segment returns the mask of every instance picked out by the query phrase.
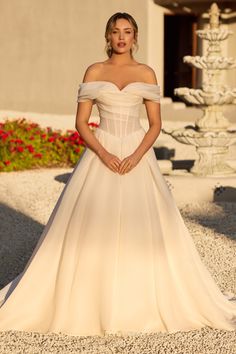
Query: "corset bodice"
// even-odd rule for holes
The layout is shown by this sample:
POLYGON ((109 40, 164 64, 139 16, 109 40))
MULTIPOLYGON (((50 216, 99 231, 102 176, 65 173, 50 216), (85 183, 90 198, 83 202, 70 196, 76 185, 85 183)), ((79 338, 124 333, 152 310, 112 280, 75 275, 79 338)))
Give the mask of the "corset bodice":
POLYGON ((125 136, 141 128, 140 117, 141 106, 144 102, 145 99, 160 103, 160 86, 155 84, 150 84, 142 82, 134 82, 127 85, 122 89, 120 90, 114 83, 106 81, 91 81, 86 83, 81 83, 78 92, 77 102, 81 102, 91 100, 96 104, 98 109, 100 120, 99 128, 104 130, 115 136, 125 136))

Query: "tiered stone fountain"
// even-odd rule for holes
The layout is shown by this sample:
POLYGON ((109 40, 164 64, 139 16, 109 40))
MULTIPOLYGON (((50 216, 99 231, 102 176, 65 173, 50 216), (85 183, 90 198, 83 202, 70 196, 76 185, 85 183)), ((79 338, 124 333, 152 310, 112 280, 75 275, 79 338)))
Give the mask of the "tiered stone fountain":
POLYGON ((236 67, 236 61, 233 57, 228 58, 221 55, 220 43, 234 32, 220 27, 219 20, 220 11, 216 3, 212 3, 209 12, 210 21, 207 29, 195 31, 200 38, 208 41, 207 55, 203 56, 186 56, 182 59, 188 64, 205 71, 207 79, 203 82, 202 89, 195 89, 184 87, 175 88, 174 93, 179 96, 184 100, 198 106, 204 111, 204 115, 195 122, 195 126, 178 129, 170 131, 163 129, 163 132, 170 135, 179 142, 195 146, 198 156, 191 171, 194 175, 203 176, 223 176, 235 173, 236 171, 226 163, 229 146, 236 142, 236 131, 230 129, 230 125, 228 120, 223 113, 223 106, 227 104, 236 104, 236 89, 232 89, 227 85, 223 84, 221 78, 222 70, 228 70, 236 67))

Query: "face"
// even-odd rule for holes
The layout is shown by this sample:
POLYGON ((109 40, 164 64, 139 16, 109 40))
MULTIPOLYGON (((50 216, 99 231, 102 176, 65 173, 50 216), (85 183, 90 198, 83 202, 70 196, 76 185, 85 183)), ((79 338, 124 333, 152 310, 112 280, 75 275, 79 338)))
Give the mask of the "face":
POLYGON ((134 38, 134 30, 131 24, 128 20, 124 19, 118 19, 113 27, 113 28, 110 34, 110 39, 111 45, 114 51, 118 53, 121 53, 129 51, 135 41, 134 38))

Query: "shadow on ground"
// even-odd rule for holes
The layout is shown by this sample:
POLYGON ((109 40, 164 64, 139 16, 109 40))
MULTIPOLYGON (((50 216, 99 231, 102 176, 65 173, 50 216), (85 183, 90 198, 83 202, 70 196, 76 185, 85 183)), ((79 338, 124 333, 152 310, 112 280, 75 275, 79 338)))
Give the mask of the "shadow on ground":
POLYGON ((236 188, 230 186, 226 186, 220 185, 216 187, 214 191, 214 202, 232 202, 236 203, 236 188))
POLYGON ((23 270, 35 247, 44 227, 45 226, 18 211, 13 209, 6 205, 0 203, 0 279, 0 289, 16 277, 23 270))
POLYGON ((207 206, 208 203, 203 203, 201 207, 195 208, 193 207, 191 211, 185 212, 185 208, 183 205, 181 212, 183 214, 185 214, 185 218, 193 221, 198 224, 211 229, 218 233, 222 234, 231 239, 236 241, 236 203, 232 202, 213 202, 214 208, 209 209, 207 206))
POLYGON ((66 184, 71 174, 72 173, 65 173, 63 174, 62 174, 55 176, 55 180, 61 183, 62 183, 66 184))

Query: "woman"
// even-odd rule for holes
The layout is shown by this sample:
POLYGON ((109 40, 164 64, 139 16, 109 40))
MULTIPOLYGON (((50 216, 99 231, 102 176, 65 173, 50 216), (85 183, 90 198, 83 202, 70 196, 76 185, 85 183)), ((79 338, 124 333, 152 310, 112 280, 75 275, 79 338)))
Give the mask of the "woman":
POLYGON ((161 130, 160 103, 160 89, 153 69, 135 60, 132 54, 133 46, 137 45, 138 26, 132 16, 126 13, 116 13, 107 21, 106 34, 108 60, 89 65, 79 89, 76 127, 88 146, 74 169, 54 209, 34 251, 23 272, 0 291, 1 306, 0 311, 0 330, 21 330, 47 333, 54 332, 75 335, 103 335, 107 333, 133 334, 138 333, 188 331, 206 326, 229 330, 236 330, 236 305, 225 297, 202 262, 158 166, 152 146, 161 130), (101 122, 94 134, 87 125, 94 102, 98 106, 101 122), (139 122, 139 113, 143 102, 146 108, 150 127, 146 133, 139 122))

